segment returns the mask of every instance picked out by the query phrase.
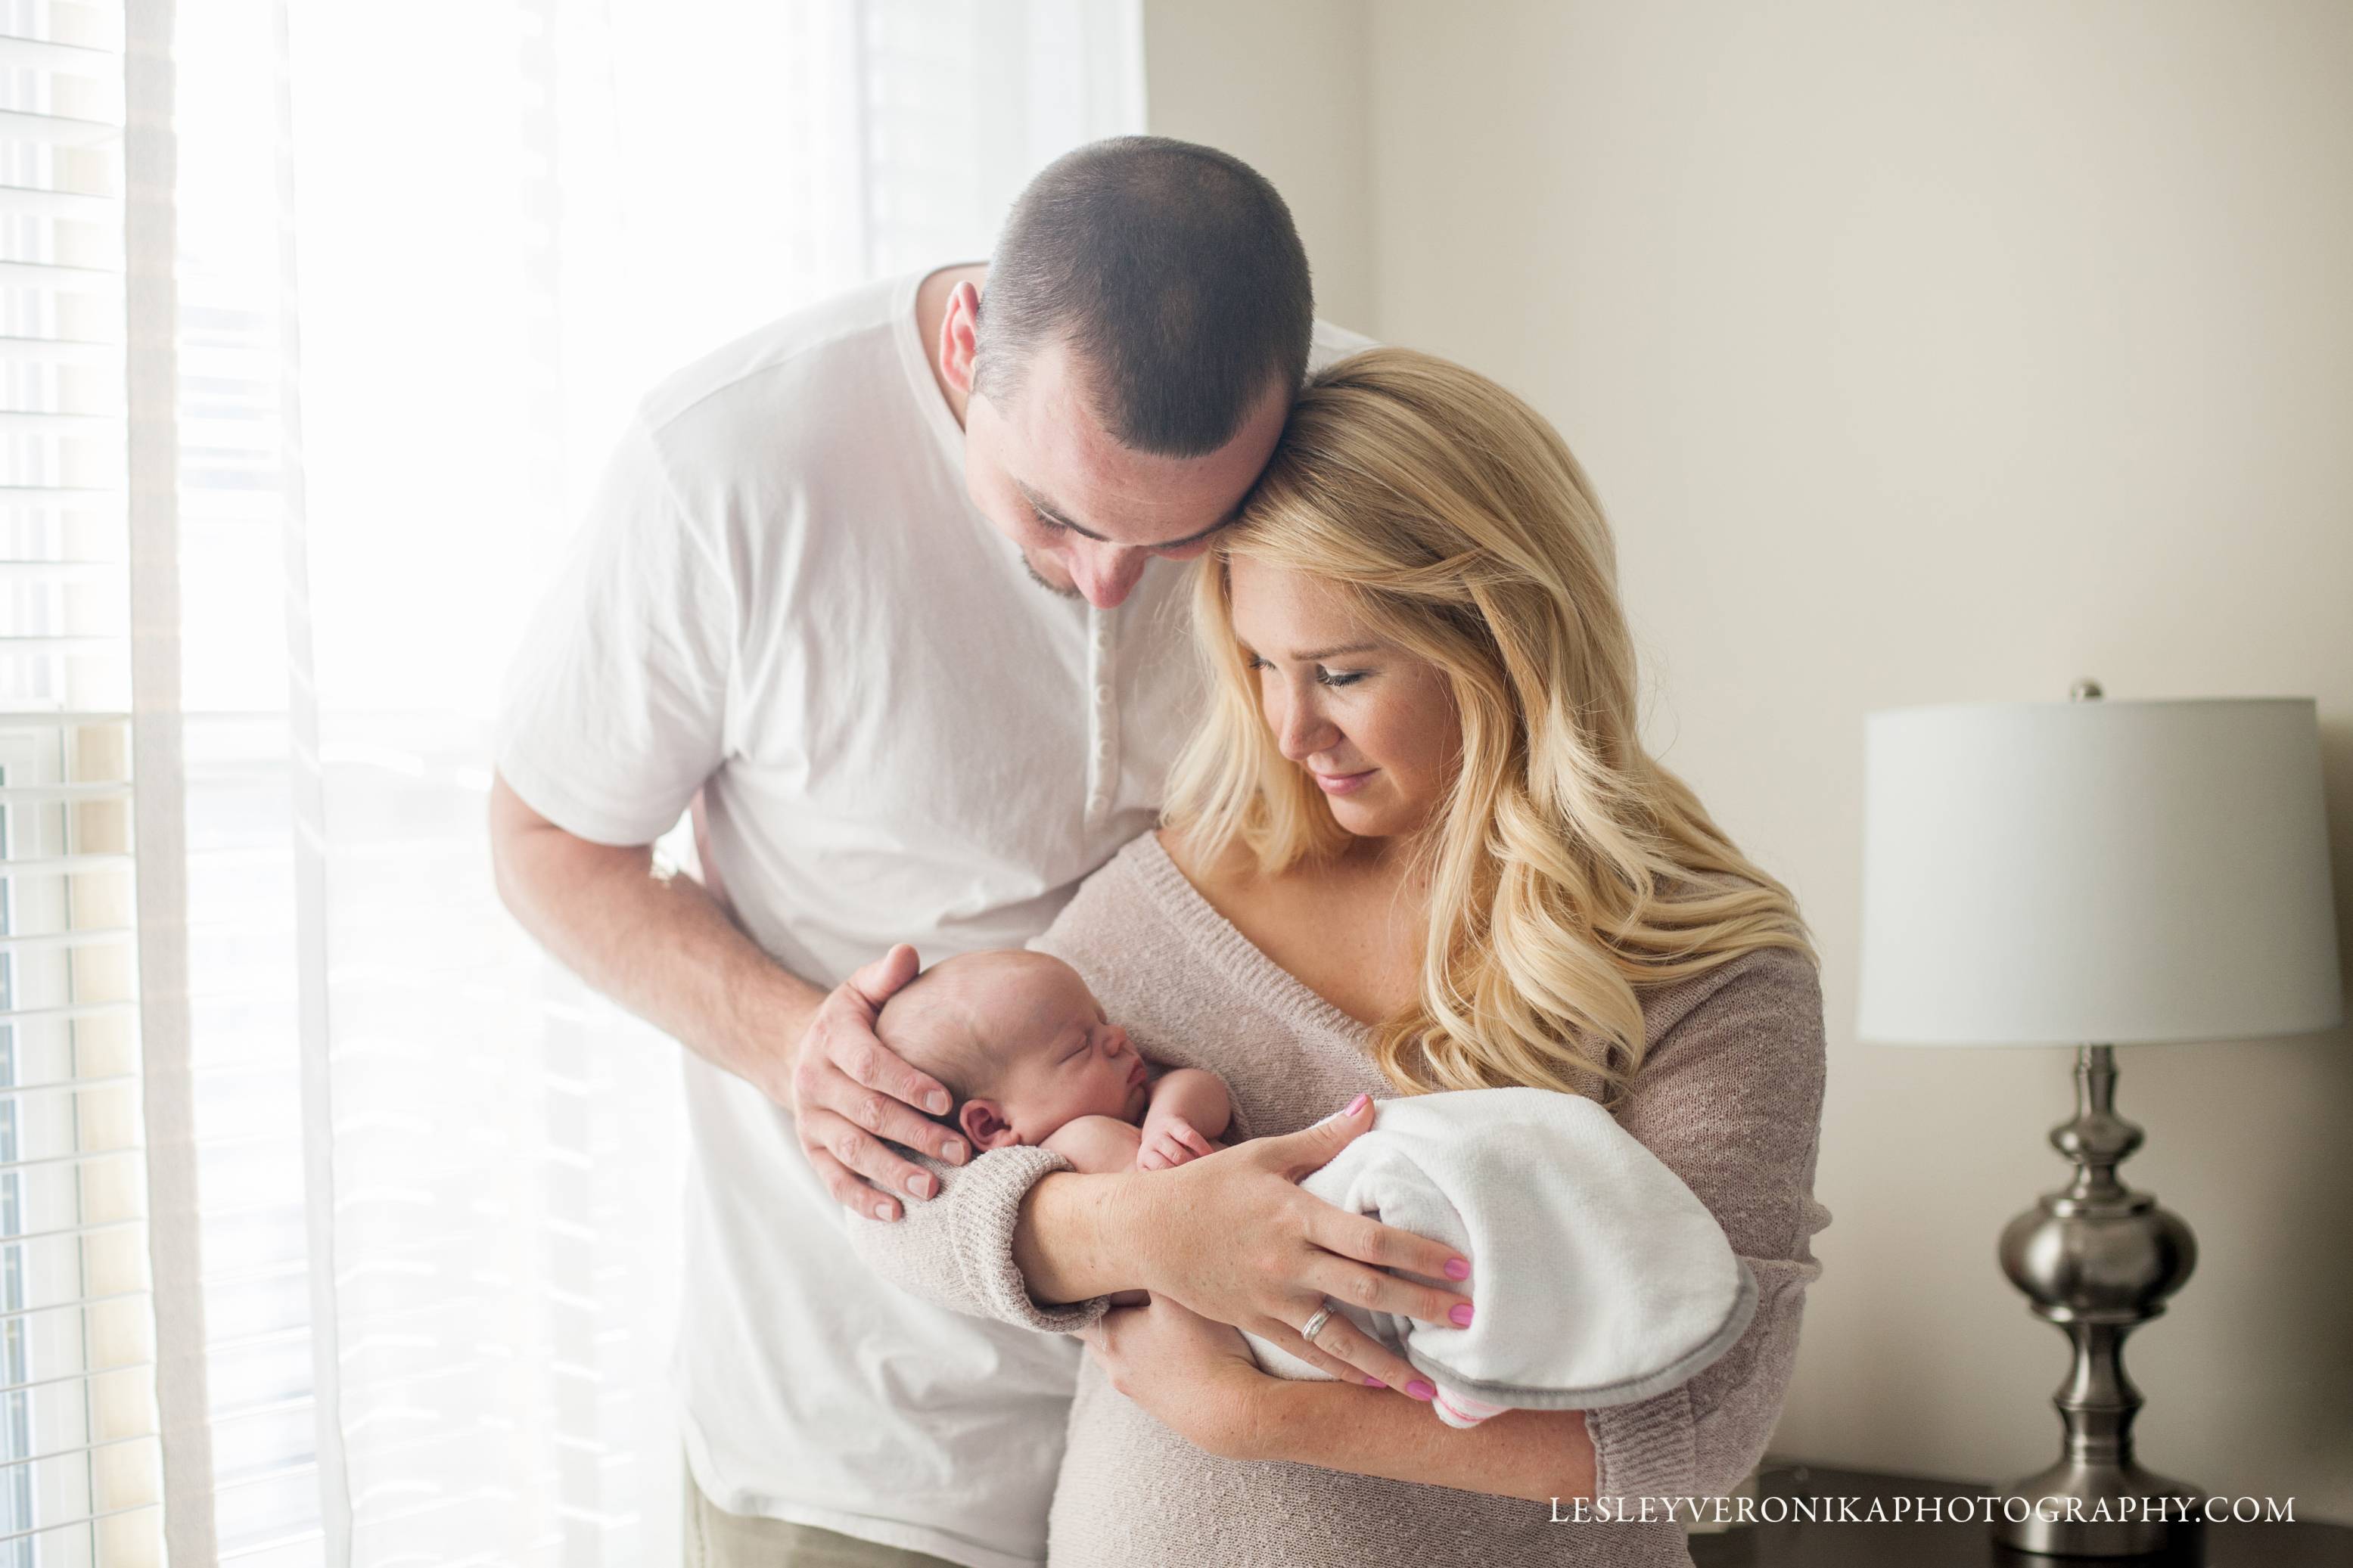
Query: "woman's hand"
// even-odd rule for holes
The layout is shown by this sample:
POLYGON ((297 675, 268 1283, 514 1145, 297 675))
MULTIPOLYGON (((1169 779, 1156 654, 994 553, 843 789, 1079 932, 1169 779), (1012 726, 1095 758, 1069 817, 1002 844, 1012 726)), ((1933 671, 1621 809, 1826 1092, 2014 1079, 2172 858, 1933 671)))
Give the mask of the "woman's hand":
POLYGON ((1373 1122, 1371 1101, 1362 1095, 1345 1112, 1293 1134, 1250 1141, 1171 1170, 1126 1179, 1122 1218, 1147 1289, 1209 1319, 1254 1333, 1347 1383, 1386 1384, 1426 1400, 1433 1391, 1404 1361, 1335 1311, 1310 1345, 1298 1332, 1329 1300, 1438 1324, 1468 1321, 1467 1297, 1392 1274, 1391 1268, 1433 1279, 1466 1280, 1470 1265, 1447 1246, 1335 1207, 1299 1189, 1298 1180, 1326 1163, 1373 1122))
POLYGON ((1249 1403, 1256 1385, 1271 1381, 1256 1365, 1239 1331, 1198 1315, 1172 1300, 1156 1297, 1145 1306, 1114 1309, 1082 1333, 1092 1356, 1102 1364, 1113 1388, 1134 1401, 1176 1433, 1207 1451, 1233 1458, 1249 1426, 1249 1403))

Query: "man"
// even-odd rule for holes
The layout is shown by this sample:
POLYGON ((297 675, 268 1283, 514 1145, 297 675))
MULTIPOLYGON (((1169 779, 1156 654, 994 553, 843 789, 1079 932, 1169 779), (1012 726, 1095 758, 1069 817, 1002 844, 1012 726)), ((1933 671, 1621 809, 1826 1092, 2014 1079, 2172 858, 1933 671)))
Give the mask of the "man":
POLYGON ((690 1542, 705 1560, 955 1564, 999 1568, 1039 1561, 1078 1346, 935 1310, 870 1277, 849 1250, 836 1203, 890 1220, 934 1184, 885 1140, 960 1164, 967 1151, 914 1109, 946 1094, 873 1040, 873 1012, 926 955, 1019 944, 1043 929, 1082 878, 1155 821, 1165 772, 1189 723, 1193 685, 1177 567, 1230 519, 1269 457, 1306 368, 1355 344, 1314 324, 1307 260, 1278 194, 1243 163, 1207 148, 1137 136, 1085 146, 1046 169, 1018 200, 993 261, 871 286, 754 332, 676 374, 644 401, 607 475, 570 572, 545 605, 512 677, 499 737, 491 825, 501 897, 557 958, 683 1043, 694 1155, 678 1373, 684 1409, 690 1542), (653 877, 649 846, 697 795, 722 899, 689 879, 653 877))

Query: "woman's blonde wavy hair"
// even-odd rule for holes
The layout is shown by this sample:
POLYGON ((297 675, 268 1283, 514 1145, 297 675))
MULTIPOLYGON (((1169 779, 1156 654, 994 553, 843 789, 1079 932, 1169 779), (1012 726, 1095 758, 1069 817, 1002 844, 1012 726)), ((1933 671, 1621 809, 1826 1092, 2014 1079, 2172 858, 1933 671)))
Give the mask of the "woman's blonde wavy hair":
POLYGON ((1449 793, 1415 845, 1430 905, 1417 1002, 1376 1028, 1375 1060, 1402 1092, 1531 1084, 1613 1101, 1639 1070, 1646 1046, 1639 990, 1690 978, 1763 947, 1814 952, 1789 891, 1740 853, 1683 783, 1645 752, 1638 736, 1636 658, 1617 590, 1613 539, 1586 476, 1558 434, 1522 401, 1472 371, 1421 353, 1382 347, 1350 356, 1313 380, 1298 402, 1269 468, 1198 570, 1194 625, 1211 673, 1210 713, 1176 766, 1166 821, 1205 861, 1245 846, 1265 875, 1338 854, 1349 841, 1314 784, 1276 750, 1230 619, 1229 563, 1240 559, 1300 572, 1342 589, 1378 637, 1442 670, 1461 720, 1460 765, 1449 793))

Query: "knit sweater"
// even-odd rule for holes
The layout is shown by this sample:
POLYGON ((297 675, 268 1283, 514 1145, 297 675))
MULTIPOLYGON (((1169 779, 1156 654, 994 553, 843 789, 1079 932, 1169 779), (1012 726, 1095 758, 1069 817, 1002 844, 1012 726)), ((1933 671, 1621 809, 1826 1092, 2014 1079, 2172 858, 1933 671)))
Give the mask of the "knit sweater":
MULTIPOLYGON (((1726 1354, 1680 1386, 1634 1404, 1587 1413, 1602 1499, 1702 1498, 1724 1494, 1758 1461, 1779 1412, 1796 1355, 1803 1289, 1820 1273, 1809 1240, 1831 1217, 1811 1197, 1825 1067, 1821 995, 1813 965, 1789 950, 1766 950, 1644 995, 1646 1058, 1617 1110, 1620 1123, 1692 1187, 1755 1273, 1760 1299, 1749 1329, 1726 1354)), ((1232 1461, 1202 1452, 1113 1389, 1092 1356, 1082 1363, 1049 1529, 1049 1562, 1057 1568, 1146 1568, 1187 1560, 1246 1568, 1359 1568, 1377 1562, 1442 1565, 1555 1564, 1635 1568, 1689 1563, 1683 1525, 1660 1518, 1556 1522, 1546 1503, 1327 1470, 1305 1463, 1232 1461)), ((1072 963, 1147 1058, 1219 1073, 1232 1091, 1232 1140, 1288 1133, 1338 1110, 1356 1093, 1395 1094, 1366 1054, 1368 1033, 1269 959, 1208 904, 1147 833, 1087 880, 1036 946, 1072 963)), ((941 1180, 941 1194, 891 1224, 851 1218, 852 1243, 876 1271, 937 1305, 1051 1332, 1075 1332, 1103 1315, 1105 1300, 1040 1307, 1012 1260, 1012 1233, 1029 1187, 1069 1163, 1039 1147, 997 1149, 958 1169, 923 1161, 941 1180)))

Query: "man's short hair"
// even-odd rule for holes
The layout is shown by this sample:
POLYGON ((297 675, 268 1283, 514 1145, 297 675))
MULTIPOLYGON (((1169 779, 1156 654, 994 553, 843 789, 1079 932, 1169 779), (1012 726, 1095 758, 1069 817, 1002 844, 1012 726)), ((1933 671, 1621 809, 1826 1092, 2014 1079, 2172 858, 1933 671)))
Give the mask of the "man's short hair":
POLYGON ((1016 394, 1031 353, 1057 337, 1067 341, 1099 418, 1124 447, 1159 455, 1194 458, 1229 442, 1273 383, 1288 393, 1304 381, 1314 317, 1309 266, 1288 209, 1270 182, 1240 160, 1218 150, 1166 138, 1136 135, 1097 141, 1061 156, 1035 177, 1016 202, 990 264, 979 319, 975 390, 1001 400, 1016 394))

